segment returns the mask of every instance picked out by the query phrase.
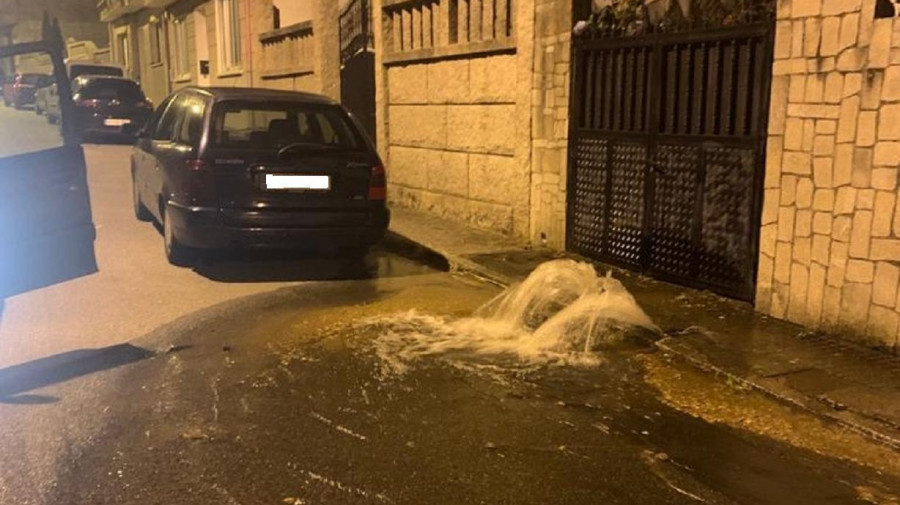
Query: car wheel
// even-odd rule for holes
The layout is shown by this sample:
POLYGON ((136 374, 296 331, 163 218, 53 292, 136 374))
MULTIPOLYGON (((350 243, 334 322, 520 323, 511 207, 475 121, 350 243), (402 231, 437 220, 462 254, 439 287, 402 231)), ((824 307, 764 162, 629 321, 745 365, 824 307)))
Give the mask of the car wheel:
POLYGON ((192 251, 179 243, 174 235, 174 230, 171 221, 168 217, 168 210, 164 205, 162 214, 163 222, 163 226, 164 244, 166 257, 170 264, 177 266, 190 266, 192 258, 192 251))
POLYGON ((136 219, 143 222, 151 222, 152 216, 141 200, 138 188, 133 175, 132 177, 133 199, 133 206, 136 219))

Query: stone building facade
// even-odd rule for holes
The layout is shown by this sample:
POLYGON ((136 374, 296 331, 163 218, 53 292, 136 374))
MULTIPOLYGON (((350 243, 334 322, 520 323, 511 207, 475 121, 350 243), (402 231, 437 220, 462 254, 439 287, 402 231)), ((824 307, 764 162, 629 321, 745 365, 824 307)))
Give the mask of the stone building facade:
POLYGON ((876 0, 785 0, 778 3, 764 205, 761 230, 757 306, 763 313, 814 327, 862 337, 884 346, 897 346, 900 305, 898 295, 900 268, 900 206, 897 201, 900 160, 900 21, 896 18, 874 18, 876 0))
POLYGON ((134 0, 128 2, 105 0, 99 4, 100 18, 109 24, 108 31, 113 60, 125 66, 129 75, 139 81, 150 99, 158 103, 175 90, 191 85, 264 87, 316 92, 338 98, 339 74, 337 3, 308 0, 293 0, 284 11, 290 25, 276 27, 275 0, 234 0, 237 14, 232 29, 227 36, 220 33, 221 4, 217 7, 217 0, 168 0, 164 1, 134 0), (239 64, 224 69, 221 41, 231 41, 230 36, 239 37, 239 64))

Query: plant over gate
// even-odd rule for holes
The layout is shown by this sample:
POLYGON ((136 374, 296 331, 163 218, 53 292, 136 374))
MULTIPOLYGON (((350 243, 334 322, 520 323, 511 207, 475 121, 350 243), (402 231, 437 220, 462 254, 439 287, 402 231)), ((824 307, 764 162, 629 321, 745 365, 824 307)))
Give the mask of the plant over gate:
POLYGON ((752 300, 754 294, 772 56, 772 26, 769 22, 684 33, 654 33, 612 38, 574 38, 569 157, 567 247, 576 253, 687 285, 709 289, 744 300, 752 300))

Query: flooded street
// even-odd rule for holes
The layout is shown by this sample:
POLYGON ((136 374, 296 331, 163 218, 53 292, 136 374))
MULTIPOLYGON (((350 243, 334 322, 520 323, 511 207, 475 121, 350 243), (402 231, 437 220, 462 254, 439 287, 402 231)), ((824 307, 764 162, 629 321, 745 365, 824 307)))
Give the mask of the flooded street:
MULTIPOLYGON (((614 339, 577 352, 569 348, 524 355, 511 352, 479 352, 477 338, 462 346, 448 346, 446 325, 483 334, 495 330, 474 326, 469 316, 497 306, 497 288, 463 276, 436 274, 418 277, 414 283, 397 279, 322 284, 314 292, 287 289, 182 327, 156 334, 155 347, 169 350, 132 366, 115 379, 115 395, 99 390, 104 428, 68 449, 51 502, 64 503, 337 503, 741 503, 796 504, 895 503, 900 471, 888 450, 758 395, 671 362, 652 348, 650 330, 624 332, 614 339), (803 431, 792 434, 769 433, 754 424, 762 415, 769 421, 761 424, 803 431), (331 302, 349 297, 352 303, 336 308, 331 302), (593 359, 564 360, 563 356, 593 359)), ((564 315, 566 305, 550 310, 564 315)))

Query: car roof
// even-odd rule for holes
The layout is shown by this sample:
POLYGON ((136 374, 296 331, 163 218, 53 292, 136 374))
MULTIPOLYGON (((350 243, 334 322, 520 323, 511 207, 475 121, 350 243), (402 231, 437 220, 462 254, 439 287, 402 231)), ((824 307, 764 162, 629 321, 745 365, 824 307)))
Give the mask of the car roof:
POLYGON ((181 91, 193 91, 203 93, 211 96, 217 100, 235 100, 240 99, 257 101, 258 100, 276 100, 313 104, 336 105, 336 102, 326 96, 312 93, 277 90, 261 88, 233 87, 204 87, 193 86, 182 89, 181 91))
POLYGON ((111 80, 128 82, 138 84, 136 81, 127 77, 118 76, 102 75, 82 74, 75 78, 78 80, 90 81, 99 80, 111 80))
POLYGON ((109 63, 99 62, 88 60, 67 60, 65 65, 69 67, 74 66, 82 66, 105 67, 123 69, 121 65, 114 63, 109 63))

